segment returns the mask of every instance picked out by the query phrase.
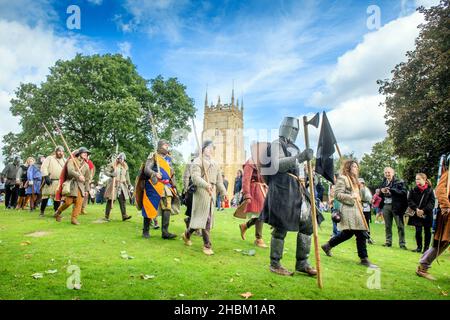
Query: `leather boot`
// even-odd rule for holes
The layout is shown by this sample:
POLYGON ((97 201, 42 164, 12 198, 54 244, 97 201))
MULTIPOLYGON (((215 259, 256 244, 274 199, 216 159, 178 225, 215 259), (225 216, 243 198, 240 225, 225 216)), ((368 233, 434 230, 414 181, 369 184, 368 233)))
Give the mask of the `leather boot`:
POLYGON ((128 220, 132 218, 132 216, 126 215, 126 214, 122 216, 122 221, 124 221, 128 220))
POLYGON ((72 212, 71 220, 71 224, 75 225, 79 225, 80 224, 77 219, 78 214, 76 214, 72 212))
POLYGON ((168 229, 169 227, 170 222, 170 218, 171 212, 168 210, 164 210, 162 214, 162 238, 165 239, 175 239, 177 236, 174 234, 169 233, 168 229))
POLYGON ((325 244, 321 246, 322 250, 324 251, 327 256, 332 257, 331 249, 332 249, 330 244, 328 242, 326 243, 325 244))
POLYGON ((150 238, 150 232, 149 234, 150 224, 150 218, 143 218, 143 232, 142 237, 147 239, 150 238))
POLYGON ((374 264, 371 263, 368 259, 369 258, 365 258, 361 259, 361 260, 360 264, 369 268, 378 268, 378 266, 374 264))
POLYGON ((416 274, 421 277, 425 278, 429 280, 435 281, 437 279, 432 276, 432 275, 428 273, 428 269, 423 266, 419 264, 418 268, 417 266, 416 274))
POLYGON ((57 210, 53 216, 56 220, 57 222, 61 222, 62 219, 61 214, 61 212, 60 214, 57 210))

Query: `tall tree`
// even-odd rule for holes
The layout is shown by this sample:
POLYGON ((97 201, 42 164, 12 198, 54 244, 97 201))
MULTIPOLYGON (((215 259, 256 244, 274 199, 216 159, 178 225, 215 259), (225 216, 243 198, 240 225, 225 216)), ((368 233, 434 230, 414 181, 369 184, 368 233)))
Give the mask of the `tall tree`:
MULTIPOLYGON (((54 128, 52 117, 56 120, 63 132, 71 148, 85 146, 92 151, 92 159, 98 168, 104 166, 118 143, 120 151, 125 152, 131 170, 136 173, 140 164, 153 148, 151 124, 148 115, 151 110, 157 124, 157 131, 160 138, 171 139, 172 130, 190 130, 188 119, 195 114, 194 102, 185 92, 186 87, 173 78, 166 80, 161 76, 149 81, 140 76, 131 60, 115 54, 85 56, 78 54, 74 59, 67 61, 60 60, 52 67, 46 81, 39 85, 31 84, 21 84, 15 92, 16 96, 11 101, 11 113, 19 117, 22 130, 17 134, 10 133, 4 136, 3 152, 7 157, 14 153, 26 156, 50 152, 53 148, 51 141, 46 137, 42 122, 50 128, 54 128)), ((56 141, 61 142, 60 138, 56 136, 56 141)), ((178 137, 176 143, 181 142, 178 137)))
POLYGON ((396 175, 400 177, 403 175, 402 160, 398 159, 394 154, 394 147, 391 139, 386 138, 382 141, 377 143, 373 146, 370 154, 364 154, 360 162, 360 175, 365 181, 368 187, 373 190, 380 186, 384 175, 384 168, 391 167, 396 171, 396 175))
POLYGON ((420 12, 424 14, 426 22, 419 26, 420 30, 419 36, 416 40, 416 49, 407 53, 407 62, 398 64, 392 72, 393 76, 391 80, 378 81, 380 88, 380 92, 386 96, 385 104, 386 110, 386 123, 388 127, 388 133, 393 142, 395 154, 406 159, 404 178, 411 182, 416 172, 424 172, 431 177, 436 175, 440 155, 450 150, 450 9, 450 0, 441 0, 440 4, 429 9, 419 8, 420 12))

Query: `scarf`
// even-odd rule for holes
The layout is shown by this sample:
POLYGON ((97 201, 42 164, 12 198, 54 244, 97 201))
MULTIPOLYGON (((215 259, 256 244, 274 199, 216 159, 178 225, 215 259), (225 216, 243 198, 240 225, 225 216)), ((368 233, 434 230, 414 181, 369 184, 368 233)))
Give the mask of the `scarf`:
POLYGON ((418 184, 417 185, 418 188, 421 193, 422 193, 428 188, 428 184, 427 182, 422 186, 418 184))

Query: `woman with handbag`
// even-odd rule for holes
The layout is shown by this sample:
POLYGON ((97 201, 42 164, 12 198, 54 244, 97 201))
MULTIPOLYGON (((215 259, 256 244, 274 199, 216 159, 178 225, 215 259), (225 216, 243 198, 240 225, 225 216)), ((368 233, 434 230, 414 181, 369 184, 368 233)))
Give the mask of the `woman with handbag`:
POLYGON ((450 153, 444 156, 443 172, 435 190, 437 201, 438 199, 439 208, 436 221, 436 231, 434 235, 433 244, 422 256, 417 267, 416 274, 429 280, 436 280, 433 276, 428 273, 428 269, 431 268, 432 263, 439 257, 439 255, 446 251, 449 246, 450 240, 450 181, 448 172, 450 164, 450 153))
POLYGON ((409 192, 408 199, 408 208, 406 213, 409 217, 408 225, 415 227, 416 231, 415 236, 417 244, 417 248, 411 251, 416 252, 424 252, 428 250, 431 240, 431 229, 433 218, 433 213, 432 213, 435 203, 435 199, 431 183, 427 178, 426 174, 422 173, 416 173, 416 186, 409 192), (422 246, 422 234, 424 232, 424 242, 422 246))
POLYGON ((359 165, 355 160, 351 159, 345 161, 342 168, 342 173, 337 180, 335 191, 335 198, 341 203, 340 216, 340 221, 338 225, 340 232, 337 236, 332 237, 326 244, 321 246, 327 256, 332 256, 331 249, 355 236, 356 240, 358 255, 360 259, 360 264, 365 266, 374 268, 377 267, 368 260, 367 246, 368 232, 368 227, 363 214, 362 210, 359 185, 358 181, 359 165))
POLYGON ((239 225, 240 232, 242 240, 245 240, 245 234, 247 230, 254 225, 255 227, 255 239, 254 244, 261 248, 265 248, 269 247, 263 242, 262 235, 264 222, 258 218, 263 208, 265 199, 267 192, 267 185, 265 184, 258 167, 258 160, 252 160, 256 157, 258 150, 258 144, 255 143, 251 146, 252 150, 252 157, 244 164, 243 168, 244 174, 243 172, 242 188, 245 205, 244 213, 248 221, 239 225))

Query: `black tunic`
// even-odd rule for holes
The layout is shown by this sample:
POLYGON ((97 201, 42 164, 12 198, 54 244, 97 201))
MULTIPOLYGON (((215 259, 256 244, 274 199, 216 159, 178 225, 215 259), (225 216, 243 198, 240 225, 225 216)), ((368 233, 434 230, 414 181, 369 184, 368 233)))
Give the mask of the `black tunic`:
MULTIPOLYGON (((278 229, 288 231, 298 231, 307 234, 312 234, 312 223, 310 210, 308 216, 301 216, 302 198, 298 180, 288 174, 299 175, 298 167, 289 170, 283 173, 278 171, 275 175, 264 176, 269 188, 260 217, 260 219, 278 229)), ((280 138, 268 146, 267 155, 270 159, 272 146, 278 146, 278 142, 284 154, 280 154, 280 158, 285 157, 289 157, 293 155, 289 150, 295 149, 298 153, 300 151, 298 147, 282 138, 280 138)), ((269 163, 263 167, 270 167, 271 163, 269 163)), ((307 192, 303 188, 303 192, 307 197, 307 192)))

